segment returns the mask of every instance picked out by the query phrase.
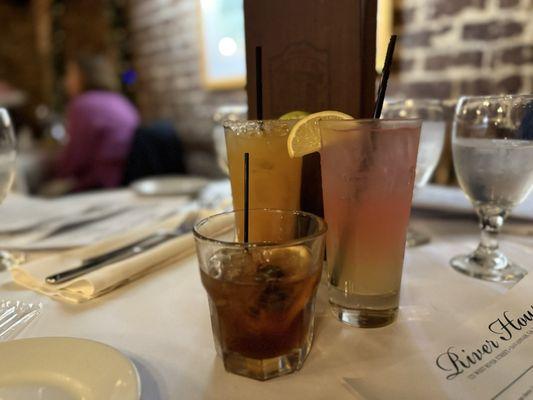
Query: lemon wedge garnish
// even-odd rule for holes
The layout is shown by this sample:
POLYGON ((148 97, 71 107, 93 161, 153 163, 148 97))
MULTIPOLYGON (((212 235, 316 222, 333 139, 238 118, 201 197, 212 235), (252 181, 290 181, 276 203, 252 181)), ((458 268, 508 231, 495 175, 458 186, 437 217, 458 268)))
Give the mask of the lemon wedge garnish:
POLYGON ((354 118, 342 112, 334 111, 324 111, 311 114, 299 120, 292 128, 289 134, 287 142, 289 156, 292 158, 305 156, 304 155, 319 151, 321 147, 321 140, 318 122, 324 120, 343 120, 352 119, 354 118))
POLYGON ((305 111, 292 111, 282 115, 279 119, 282 120, 297 120, 305 117, 311 114, 305 111))

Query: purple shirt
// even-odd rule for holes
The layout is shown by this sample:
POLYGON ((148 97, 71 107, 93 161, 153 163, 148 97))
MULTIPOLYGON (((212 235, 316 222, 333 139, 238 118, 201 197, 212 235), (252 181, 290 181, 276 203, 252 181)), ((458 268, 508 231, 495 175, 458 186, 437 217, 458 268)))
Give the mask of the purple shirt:
POLYGON ((58 177, 71 178, 76 181, 75 190, 80 190, 104 187, 115 187, 121 184, 124 165, 128 154, 135 130, 139 123, 139 116, 137 111, 131 103, 123 96, 116 93, 104 91, 88 91, 74 98, 68 105, 66 127, 69 140, 67 145, 62 154, 58 168, 58 177))

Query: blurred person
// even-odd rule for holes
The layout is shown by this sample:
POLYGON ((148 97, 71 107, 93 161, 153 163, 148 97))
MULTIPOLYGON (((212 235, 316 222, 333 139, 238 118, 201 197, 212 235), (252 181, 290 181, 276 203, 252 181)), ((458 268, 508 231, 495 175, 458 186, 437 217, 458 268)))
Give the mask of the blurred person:
POLYGON ((117 92, 118 80, 109 61, 101 55, 83 55, 68 62, 64 84, 68 96, 70 100, 67 108, 66 121, 67 143, 60 157, 56 173, 56 179, 48 184, 43 190, 43 194, 56 195, 68 192, 117 187, 121 184, 125 164, 133 137, 140 120, 138 112, 126 97, 117 92))

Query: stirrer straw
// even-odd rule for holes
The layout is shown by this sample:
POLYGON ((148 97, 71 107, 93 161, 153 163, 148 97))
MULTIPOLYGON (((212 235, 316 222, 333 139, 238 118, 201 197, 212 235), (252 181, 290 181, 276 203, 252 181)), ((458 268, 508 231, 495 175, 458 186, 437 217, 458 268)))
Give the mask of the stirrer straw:
MULTIPOLYGON (((263 120, 263 94, 262 71, 262 47, 258 45, 255 49, 256 81, 256 116, 258 120, 263 120)), ((244 156, 244 242, 248 244, 249 238, 249 153, 245 151, 244 156)))
POLYGON ((244 156, 244 243, 248 243, 249 231, 249 153, 245 151, 244 156))
POLYGON ((374 119, 379 119, 380 117, 384 100, 392 61, 397 35, 391 35, 386 54, 384 65, 382 72, 382 76, 375 105, 373 116, 374 119))

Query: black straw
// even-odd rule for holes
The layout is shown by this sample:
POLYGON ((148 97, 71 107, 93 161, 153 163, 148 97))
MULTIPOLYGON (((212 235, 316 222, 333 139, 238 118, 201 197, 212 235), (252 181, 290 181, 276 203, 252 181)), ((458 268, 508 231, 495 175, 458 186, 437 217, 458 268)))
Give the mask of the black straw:
POLYGON ((256 78, 256 119, 261 120, 263 119, 263 85, 262 78, 263 80, 262 73, 262 46, 256 46, 255 51, 256 78))
POLYGON ((244 156, 244 243, 248 243, 249 229, 249 153, 245 151, 244 156))
POLYGON ((373 116, 374 119, 379 119, 380 117, 384 100, 391 66, 392 62, 397 35, 391 35, 386 54, 386 56, 382 72, 382 76, 375 105, 373 116))

